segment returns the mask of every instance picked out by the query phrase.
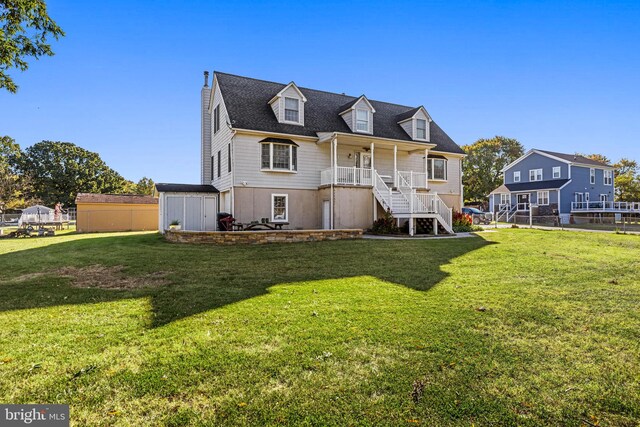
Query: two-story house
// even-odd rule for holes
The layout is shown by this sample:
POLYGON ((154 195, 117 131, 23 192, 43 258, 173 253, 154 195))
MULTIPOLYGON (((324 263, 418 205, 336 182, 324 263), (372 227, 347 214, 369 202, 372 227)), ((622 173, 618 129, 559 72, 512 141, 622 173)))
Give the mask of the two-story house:
POLYGON ((503 185, 492 191, 489 198, 491 211, 497 214, 499 218, 509 220, 517 213, 528 213, 533 205, 537 209, 536 215, 559 215, 566 223, 571 214, 586 213, 593 211, 612 210, 614 206, 614 175, 612 166, 578 155, 558 153, 544 150, 532 149, 515 161, 503 168, 503 185))
POLYGON ((214 186, 219 192, 219 210, 230 213, 239 221, 245 223, 265 218, 273 222, 285 222, 290 229, 316 229, 367 228, 388 209, 401 225, 407 221, 412 235, 420 221, 429 221, 432 229, 451 231, 451 209, 460 209, 462 202, 461 163, 465 153, 436 123, 423 106, 413 107, 372 100, 363 95, 357 97, 300 87, 293 82, 285 84, 214 72, 212 84, 208 85, 208 72, 201 93, 202 106, 201 184, 214 186))

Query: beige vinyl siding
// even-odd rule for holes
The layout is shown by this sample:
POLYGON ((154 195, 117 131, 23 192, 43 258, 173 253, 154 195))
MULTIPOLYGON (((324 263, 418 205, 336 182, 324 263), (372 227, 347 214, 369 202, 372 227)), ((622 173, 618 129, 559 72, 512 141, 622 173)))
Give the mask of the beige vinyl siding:
POLYGON ((355 126, 354 122, 354 118, 355 116, 353 112, 353 110, 350 110, 343 114, 342 113, 342 117, 346 123, 349 127, 351 131, 354 131, 355 126))
MULTIPOLYGON (((227 145, 232 141, 232 132, 227 124, 229 120, 227 111, 217 82, 214 82, 212 107, 210 113, 213 120, 213 109, 220 104, 220 127, 217 133, 213 134, 213 122, 211 119, 212 146, 211 155, 215 155, 214 172, 214 177, 212 183, 219 191, 226 191, 231 187, 233 170, 233 162, 232 165, 232 173, 228 172, 228 149, 227 145), (218 151, 222 155, 220 164, 221 166, 220 177, 218 177, 218 151)), ((232 156, 235 149, 232 144, 232 156)))
POLYGON ((400 124, 400 125, 407 134, 412 138, 414 138, 413 129, 413 123, 414 123, 413 119, 405 121, 401 123, 400 124))
POLYGON ((277 98, 271 103, 271 107, 277 120, 280 121, 280 110, 281 98, 277 98))
POLYGON ((320 171, 329 168, 330 162, 330 143, 319 145, 314 142, 296 140, 295 137, 290 138, 299 145, 297 151, 297 160, 298 168, 297 172, 285 172, 261 171, 261 144, 258 142, 266 137, 238 133, 233 137, 233 146, 236 153, 235 160, 234 185, 239 186, 271 188, 317 189, 320 184, 320 171))
POLYGON ((461 189, 461 158, 456 158, 448 157, 447 166, 447 182, 429 181, 429 186, 431 189, 439 194, 453 194, 460 195, 461 189))

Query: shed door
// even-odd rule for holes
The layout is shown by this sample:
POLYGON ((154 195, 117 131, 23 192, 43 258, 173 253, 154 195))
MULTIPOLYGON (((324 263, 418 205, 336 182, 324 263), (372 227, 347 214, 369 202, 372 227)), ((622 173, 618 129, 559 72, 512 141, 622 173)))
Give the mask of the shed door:
POLYGON ((185 214, 184 229, 191 231, 202 231, 203 216, 202 213, 202 197, 198 196, 195 197, 191 196, 186 196, 185 199, 185 214))
POLYGON ((330 201, 326 200, 324 201, 323 202, 323 207, 322 211, 323 217, 323 229, 330 229, 330 214, 331 216, 330 207, 330 201))
POLYGON ((184 196, 166 196, 166 214, 164 220, 164 229, 168 229, 171 222, 175 220, 179 221, 180 225, 185 225, 184 216, 184 196))
POLYGON ((216 209, 216 197, 204 197, 204 231, 216 231, 216 219, 217 221, 216 214, 217 214, 216 209))

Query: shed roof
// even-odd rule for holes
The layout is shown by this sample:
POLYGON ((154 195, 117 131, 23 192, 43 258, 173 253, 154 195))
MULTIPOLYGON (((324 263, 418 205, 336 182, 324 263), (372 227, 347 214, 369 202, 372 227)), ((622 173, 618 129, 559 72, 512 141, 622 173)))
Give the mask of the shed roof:
POLYGON ((190 184, 168 183, 156 183, 156 190, 159 192, 182 192, 205 193, 220 193, 214 186, 210 185, 190 184))
POLYGON ((127 204, 157 204, 158 200, 152 196, 133 194, 109 194, 87 193, 78 193, 76 200, 76 204, 87 203, 104 203, 127 204))

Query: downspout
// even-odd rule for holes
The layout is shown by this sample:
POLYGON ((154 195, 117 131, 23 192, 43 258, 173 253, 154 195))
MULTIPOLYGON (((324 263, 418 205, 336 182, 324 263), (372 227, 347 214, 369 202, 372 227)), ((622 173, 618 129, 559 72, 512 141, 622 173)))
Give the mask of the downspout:
MULTIPOLYGON (((234 138, 237 131, 231 128, 232 133, 230 141, 231 147, 231 156, 233 160, 232 166, 231 177, 231 186, 230 193, 231 199, 230 208, 231 212, 230 213, 233 217, 235 214, 235 172, 236 170, 235 159, 234 138)), ((231 159, 228 160, 231 161, 231 159)))

